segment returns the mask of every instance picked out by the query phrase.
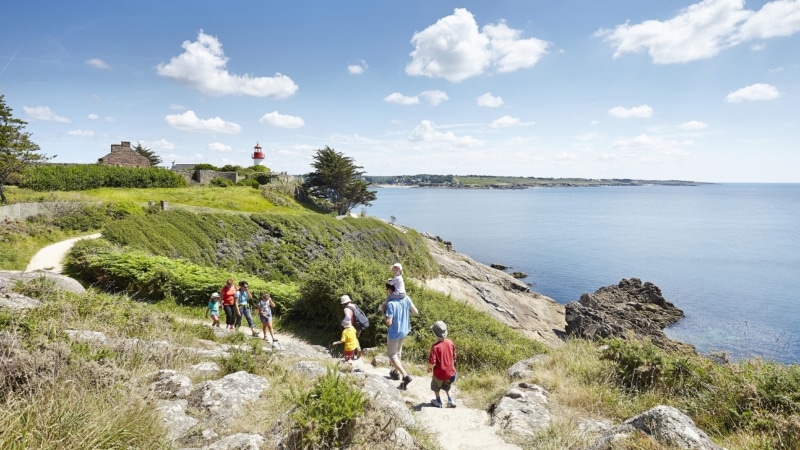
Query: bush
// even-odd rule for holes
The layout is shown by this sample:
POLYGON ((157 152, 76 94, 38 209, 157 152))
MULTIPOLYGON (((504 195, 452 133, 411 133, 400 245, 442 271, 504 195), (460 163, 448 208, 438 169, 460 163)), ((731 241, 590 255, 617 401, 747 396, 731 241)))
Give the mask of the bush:
POLYGON ((250 178, 246 178, 242 180, 241 180, 236 184, 239 186, 249 186, 255 189, 259 189, 259 183, 256 179, 250 178))
POLYGON ((161 168, 136 168, 120 167, 92 164, 76 164, 74 165, 36 165, 26 168, 22 174, 20 186, 38 191, 72 191, 92 189, 107 187, 130 188, 154 188, 161 187, 170 188, 186 186, 186 180, 181 176, 167 169, 161 168))
POLYGON ((354 425, 357 418, 363 414, 363 408, 366 402, 364 395, 360 389, 352 384, 351 380, 341 378, 340 374, 329 369, 326 376, 319 378, 311 390, 303 394, 292 391, 293 398, 296 408, 291 415, 293 435, 295 448, 306 449, 327 449, 342 448, 348 446, 354 433, 354 425))
POLYGON ((212 186, 221 187, 227 187, 234 186, 235 184, 232 180, 225 178, 220 177, 216 177, 211 180, 209 184, 212 186))

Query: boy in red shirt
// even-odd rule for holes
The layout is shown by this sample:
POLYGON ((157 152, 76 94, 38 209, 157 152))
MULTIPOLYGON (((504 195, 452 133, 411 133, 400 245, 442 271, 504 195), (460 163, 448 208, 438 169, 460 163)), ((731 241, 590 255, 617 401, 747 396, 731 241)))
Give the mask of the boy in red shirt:
POLYGON ((437 342, 432 345, 429 356, 427 371, 432 373, 431 388, 434 392, 436 398, 430 402, 432 406, 440 408, 443 406, 440 396, 440 390, 444 390, 448 398, 446 407, 455 408, 456 404, 450 395, 451 384, 455 381, 457 372, 454 365, 456 354, 454 343, 450 340, 446 339, 447 333, 447 329, 446 324, 442 321, 436 321, 431 328, 437 338, 437 342))

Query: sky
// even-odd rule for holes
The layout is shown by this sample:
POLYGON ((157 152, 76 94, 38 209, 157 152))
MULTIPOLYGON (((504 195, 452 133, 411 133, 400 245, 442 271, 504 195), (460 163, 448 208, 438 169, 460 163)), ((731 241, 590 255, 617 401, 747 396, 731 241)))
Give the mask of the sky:
POLYGON ((737 0, 673 1, 610 0, 374 1, 140 1, 136 2, 29 0, 4 4, 0 32, 0 91, 14 116, 26 121, 32 139, 54 162, 93 163, 121 141, 140 143, 161 157, 163 165, 201 163, 249 166, 256 143, 265 153, 264 165, 276 172, 308 174, 316 151, 327 146, 353 159, 367 175, 453 174, 570 178, 622 178, 719 182, 800 182, 800 0, 748 1, 737 0))

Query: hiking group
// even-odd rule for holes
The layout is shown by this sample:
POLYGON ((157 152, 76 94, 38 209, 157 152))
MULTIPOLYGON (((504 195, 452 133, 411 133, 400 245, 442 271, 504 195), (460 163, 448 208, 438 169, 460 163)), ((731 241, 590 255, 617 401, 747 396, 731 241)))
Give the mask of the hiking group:
MULTIPOLYGON (((229 278, 219 292, 212 293, 206 310, 206 317, 210 316, 212 320, 212 327, 220 327, 219 315, 221 305, 225 316, 227 330, 236 330, 241 326, 242 318, 245 317, 253 337, 262 337, 255 329, 250 304, 253 298, 247 281, 240 281, 237 289, 233 279, 229 278)), ((268 292, 264 292, 256 306, 259 319, 262 325, 263 340, 270 340, 267 336, 268 331, 272 342, 278 342, 274 335, 272 309, 276 306, 268 292)))
MULTIPOLYGON (((419 315, 419 311, 406 292, 403 276, 403 267, 399 262, 390 267, 393 276, 385 281, 386 297, 379 310, 388 329, 386 349, 391 367, 389 377, 400 382, 399 389, 406 390, 413 379, 403 366, 401 360, 403 344, 411 329, 411 315, 419 315)), ((455 381, 457 373, 455 367, 456 350, 453 342, 447 338, 447 325, 442 321, 436 321, 430 329, 438 339, 431 347, 426 370, 432 374, 430 387, 435 396, 430 405, 440 408, 444 406, 439 393, 444 390, 447 395, 447 407, 457 406, 450 394, 451 385, 455 381)), ((233 279, 229 278, 219 292, 212 293, 206 311, 206 317, 210 316, 212 320, 212 327, 220 327, 220 305, 224 311, 227 330, 238 330, 244 316, 254 337, 261 337, 255 329, 250 306, 253 296, 250 292, 248 281, 240 281, 237 288, 233 279)), ((343 360, 348 363, 361 357, 361 350, 359 339, 362 331, 370 326, 369 320, 366 315, 352 300, 346 293, 339 298, 340 304, 343 308, 342 331, 340 339, 333 342, 332 346, 343 344, 343 360)), ((272 343, 276 342, 272 322, 272 309, 275 305, 268 292, 263 292, 257 306, 258 316, 262 324, 263 340, 269 340, 267 336, 268 331, 272 343)))
MULTIPOLYGON (((388 329, 386 346, 388 358, 391 365, 390 378, 401 381, 398 389, 406 390, 408 385, 413 379, 403 366, 401 359, 403 344, 411 329, 411 315, 419 315, 419 311, 406 293, 402 265, 397 262, 390 267, 392 275, 385 283, 387 297, 379 308, 388 329)), ((451 385, 455 381, 457 373, 455 367, 456 350, 453 342, 447 338, 447 327, 443 321, 436 321, 430 329, 438 339, 430 349, 427 367, 427 371, 432 373, 431 388, 436 397, 431 402, 432 406, 441 408, 443 404, 440 395, 442 389, 447 395, 447 407, 457 406, 450 394, 451 385)), ((344 317, 341 323, 343 330, 340 340, 334 342, 333 345, 344 344, 344 362, 360 358, 361 349, 358 338, 363 330, 369 326, 369 321, 361 309, 353 303, 349 295, 343 295, 339 300, 344 309, 344 317)))

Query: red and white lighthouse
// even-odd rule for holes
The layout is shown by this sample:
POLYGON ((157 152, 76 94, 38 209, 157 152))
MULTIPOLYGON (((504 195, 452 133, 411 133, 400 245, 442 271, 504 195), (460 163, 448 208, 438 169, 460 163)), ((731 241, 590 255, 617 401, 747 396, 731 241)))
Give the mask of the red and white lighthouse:
POLYGON ((254 166, 255 165, 261 165, 261 164, 265 158, 263 153, 262 151, 262 147, 257 143, 254 148, 254 151, 252 157, 254 166))

